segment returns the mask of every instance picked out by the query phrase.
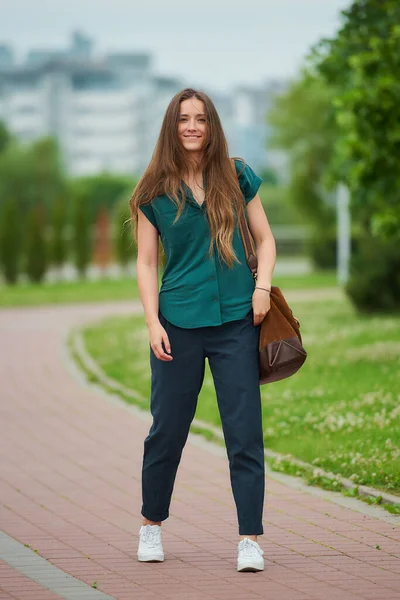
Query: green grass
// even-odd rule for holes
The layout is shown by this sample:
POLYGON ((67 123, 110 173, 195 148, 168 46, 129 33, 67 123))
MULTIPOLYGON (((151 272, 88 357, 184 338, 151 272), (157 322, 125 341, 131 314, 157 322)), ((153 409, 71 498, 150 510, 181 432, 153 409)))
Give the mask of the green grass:
MULTIPOLYGON (((308 351, 308 358, 303 368, 292 378, 261 387, 263 407, 263 423, 266 446, 280 453, 299 458, 313 465, 316 470, 309 476, 318 479, 318 467, 349 478, 357 485, 364 484, 400 495, 400 317, 365 317, 357 315, 347 300, 332 301, 296 302, 292 307, 301 321, 304 345, 308 351)), ((148 398, 150 391, 150 375, 148 333, 142 315, 128 318, 113 318, 85 329, 84 334, 87 349, 108 375, 148 398)), ((196 415, 199 419, 216 425, 220 423, 212 376, 207 363, 205 377, 196 415)))
POLYGON ((94 302, 118 300, 125 300, 139 297, 138 292, 137 283, 135 278, 123 278, 115 280, 109 279, 104 279, 96 281, 84 281, 32 284, 28 283, 11 286, 0 285, 0 306, 33 306, 51 304, 83 302, 94 302))
MULTIPOLYGON (((37 284, 20 284, 13 286, 0 285, 0 306, 29 306, 60 303, 128 300, 139 297, 136 279, 131 276, 119 279, 104 279, 97 281, 84 281, 37 284)), ((274 284, 280 286, 284 289, 316 288, 336 285, 335 272, 318 272, 310 275, 278 277, 274 278, 274 284)))

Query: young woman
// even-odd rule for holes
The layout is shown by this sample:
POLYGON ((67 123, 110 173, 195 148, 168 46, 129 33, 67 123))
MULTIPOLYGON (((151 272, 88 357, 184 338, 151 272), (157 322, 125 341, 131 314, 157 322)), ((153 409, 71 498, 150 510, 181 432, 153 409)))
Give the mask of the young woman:
POLYGON ((222 126, 214 105, 207 94, 188 88, 175 95, 166 110, 159 137, 150 163, 135 189, 130 202, 132 217, 136 225, 138 287, 149 333, 151 376, 151 412, 154 419, 145 441, 142 472, 143 522, 139 534, 138 560, 143 561, 164 561, 160 523, 167 518, 177 470, 195 412, 203 381, 206 356, 212 372, 229 461, 230 477, 238 517, 239 533, 237 571, 258 571, 264 568, 263 552, 257 541, 257 536, 263 534, 262 518, 265 480, 261 401, 258 374, 258 347, 260 324, 270 308, 270 288, 276 255, 275 243, 257 191, 262 180, 242 159, 231 160, 222 126), (257 247, 258 277, 256 283, 248 266, 238 224, 238 216, 248 205, 245 214, 257 247), (166 262, 160 291, 158 287, 158 243, 159 235, 166 255, 166 262))

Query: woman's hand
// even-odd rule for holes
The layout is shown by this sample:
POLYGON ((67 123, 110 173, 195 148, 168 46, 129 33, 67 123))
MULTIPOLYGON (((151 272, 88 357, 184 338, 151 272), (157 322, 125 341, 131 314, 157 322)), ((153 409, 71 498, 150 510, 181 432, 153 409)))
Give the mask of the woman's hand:
POLYGON ((164 349, 170 353, 171 351, 168 335, 166 331, 159 321, 158 321, 148 327, 149 331, 150 339, 150 345, 157 359, 164 361, 169 361, 173 360, 173 357, 165 352, 164 349), (165 344, 163 349, 162 342, 165 344))
POLYGON ((254 322, 254 326, 261 324, 261 323, 270 309, 270 292, 260 289, 256 288, 253 293, 252 300, 253 312, 254 322))

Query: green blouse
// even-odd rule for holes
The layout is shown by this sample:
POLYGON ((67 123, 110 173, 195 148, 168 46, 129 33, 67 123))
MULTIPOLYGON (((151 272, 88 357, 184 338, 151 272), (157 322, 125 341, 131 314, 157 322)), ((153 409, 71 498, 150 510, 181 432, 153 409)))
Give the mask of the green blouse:
MULTIPOLYGON (((208 255, 210 240, 210 230, 207 218, 207 198, 201 206, 195 199, 189 187, 183 184, 186 192, 186 205, 178 221, 173 224, 177 211, 175 204, 165 195, 158 196, 150 203, 139 207, 149 220, 159 232, 166 256, 166 264, 159 293, 159 308, 164 317, 174 325, 184 328, 191 328, 220 325, 227 322, 244 318, 252 307, 252 299, 255 283, 246 260, 246 256, 238 225, 236 224, 233 239, 233 248, 241 264, 235 263, 231 270, 218 256, 218 251, 214 249, 212 257, 208 255)), ((247 164, 239 178, 239 182, 246 204, 256 195, 262 180, 247 164)), ((234 159, 237 173, 243 170, 243 161, 234 159)))

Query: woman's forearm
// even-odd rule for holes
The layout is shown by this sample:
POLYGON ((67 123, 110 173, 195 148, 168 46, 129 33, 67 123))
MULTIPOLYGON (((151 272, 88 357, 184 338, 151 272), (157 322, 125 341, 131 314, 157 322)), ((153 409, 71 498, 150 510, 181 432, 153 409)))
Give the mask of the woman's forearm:
POLYGON ((159 293, 158 280, 158 269, 157 265, 151 265, 144 263, 137 262, 136 266, 137 278, 139 293, 144 309, 146 320, 146 324, 148 327, 159 320, 158 317, 159 302, 158 297, 159 293))
POLYGON ((270 288, 272 281, 272 277, 276 259, 276 244, 273 236, 267 236, 257 248, 257 258, 258 264, 256 285, 262 287, 270 288))

